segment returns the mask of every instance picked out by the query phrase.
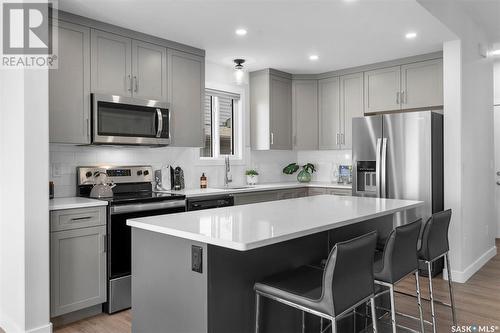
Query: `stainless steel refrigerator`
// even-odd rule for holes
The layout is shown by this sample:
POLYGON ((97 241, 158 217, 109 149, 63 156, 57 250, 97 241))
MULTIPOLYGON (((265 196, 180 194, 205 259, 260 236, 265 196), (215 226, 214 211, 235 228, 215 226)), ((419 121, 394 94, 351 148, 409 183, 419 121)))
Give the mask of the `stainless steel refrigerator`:
POLYGON ((428 111, 422 111, 369 116, 353 119, 352 127, 353 135, 352 139, 353 153, 353 195, 386 198, 417 200, 425 201, 425 205, 417 210, 412 210, 398 216, 396 223, 400 225, 420 217, 425 221, 432 213, 443 210, 443 116, 440 112, 428 111))

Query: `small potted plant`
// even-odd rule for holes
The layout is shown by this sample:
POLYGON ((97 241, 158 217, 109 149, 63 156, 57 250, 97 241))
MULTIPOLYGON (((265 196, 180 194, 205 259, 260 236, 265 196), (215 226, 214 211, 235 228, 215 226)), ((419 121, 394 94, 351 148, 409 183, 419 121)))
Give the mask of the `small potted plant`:
MULTIPOLYGON (((298 173, 297 177, 297 181, 305 183, 306 182, 310 182, 312 178, 312 173, 316 171, 315 167, 312 163, 308 163, 302 166, 302 170, 298 173)), ((286 174, 290 175, 294 173, 299 170, 300 166, 296 163, 292 163, 288 165, 283 169, 283 173, 286 174)))
POLYGON ((247 184, 250 185, 256 185, 258 182, 258 177, 259 173, 255 170, 254 169, 250 169, 245 172, 246 178, 247 176, 247 184))

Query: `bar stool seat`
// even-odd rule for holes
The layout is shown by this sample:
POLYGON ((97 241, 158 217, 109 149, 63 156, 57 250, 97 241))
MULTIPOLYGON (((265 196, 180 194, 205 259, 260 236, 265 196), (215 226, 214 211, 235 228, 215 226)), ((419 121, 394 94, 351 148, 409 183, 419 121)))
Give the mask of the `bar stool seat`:
POLYGON ((319 302, 322 292, 322 287, 323 271, 320 267, 307 266, 303 266, 295 270, 279 273, 267 278, 261 282, 256 283, 254 288, 256 292, 264 293, 270 298, 275 297, 281 299, 286 299, 291 301, 298 305, 309 308, 328 315, 328 310, 319 302))

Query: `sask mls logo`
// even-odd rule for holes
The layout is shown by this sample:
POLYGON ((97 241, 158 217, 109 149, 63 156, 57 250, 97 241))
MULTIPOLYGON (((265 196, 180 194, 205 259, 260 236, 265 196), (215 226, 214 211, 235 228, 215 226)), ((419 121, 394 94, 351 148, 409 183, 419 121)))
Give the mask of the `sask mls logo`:
POLYGON ((53 26, 51 23, 53 11, 53 4, 45 2, 31 3, 3 2, 3 51, 2 66, 7 67, 49 67, 53 68, 53 62, 56 58, 53 54, 53 26))

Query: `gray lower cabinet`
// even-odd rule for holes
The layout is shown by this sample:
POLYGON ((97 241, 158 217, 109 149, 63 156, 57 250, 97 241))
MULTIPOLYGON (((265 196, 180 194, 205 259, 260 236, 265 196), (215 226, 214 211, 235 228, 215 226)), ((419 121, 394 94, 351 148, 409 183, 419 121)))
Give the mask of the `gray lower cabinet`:
POLYGON ((58 68, 49 71, 49 138, 51 143, 90 144, 90 28, 75 24, 58 21, 58 68))
POLYGON ((323 195, 332 195, 347 196, 351 196, 352 194, 352 189, 346 188, 329 188, 323 187, 325 188, 319 187, 312 187, 308 188, 308 196, 323 195))
POLYGON ((293 145, 294 149, 311 150, 318 150, 318 80, 293 80, 292 85, 292 99, 293 121, 293 145))
POLYGON ((250 97, 251 145, 253 150, 268 150, 272 149, 281 150, 289 150, 293 149, 292 138, 292 80, 290 74, 281 72, 273 69, 266 69, 259 71, 250 73, 250 97))
POLYGON ((171 146, 192 147, 203 147, 203 110, 205 83, 205 67, 204 58, 202 57, 179 51, 168 49, 168 100, 170 104, 171 116, 172 142, 171 146))
POLYGON ((288 199, 304 197, 308 196, 308 189, 304 187, 305 188, 297 188, 282 190, 275 190, 252 192, 242 193, 238 193, 234 194, 234 205, 240 205, 272 201, 288 199))
POLYGON ((55 317, 106 302, 106 243, 105 208, 99 207, 55 211, 51 212, 50 255, 50 293, 51 297, 50 316, 55 317))

